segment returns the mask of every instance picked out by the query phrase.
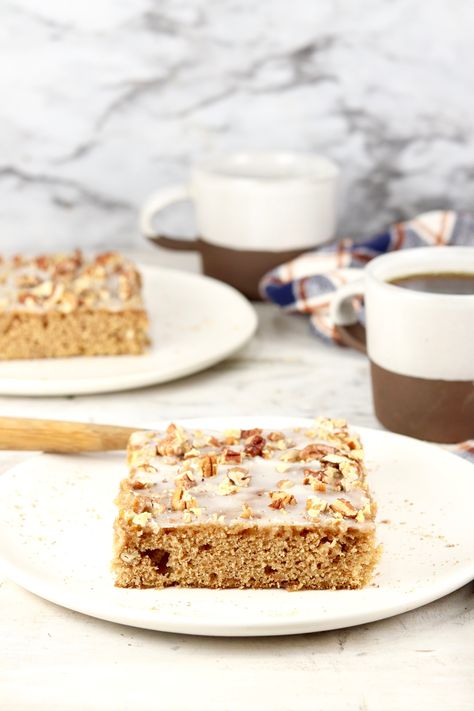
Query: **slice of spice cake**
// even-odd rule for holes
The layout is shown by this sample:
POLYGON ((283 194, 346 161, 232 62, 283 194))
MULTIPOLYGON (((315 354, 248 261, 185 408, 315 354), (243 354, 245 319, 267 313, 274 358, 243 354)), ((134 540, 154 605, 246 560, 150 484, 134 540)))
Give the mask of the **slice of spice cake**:
POLYGON ((7 259, 0 259, 0 359, 23 359, 91 355, 143 354, 148 342, 148 322, 142 299, 140 274, 132 263, 116 252, 103 253, 89 259, 77 250, 73 253, 45 255, 32 258, 17 256, 7 259))
POLYGON ((119 511, 115 524, 115 560, 116 584, 121 587, 156 587, 175 586, 221 588, 259 588, 316 589, 361 588, 369 581, 378 556, 375 534, 375 506, 368 489, 362 446, 358 435, 350 431, 344 421, 318 418, 312 427, 277 431, 256 429, 219 432, 190 431, 172 423, 165 432, 135 432, 128 446, 129 477, 122 482, 117 502, 119 511))

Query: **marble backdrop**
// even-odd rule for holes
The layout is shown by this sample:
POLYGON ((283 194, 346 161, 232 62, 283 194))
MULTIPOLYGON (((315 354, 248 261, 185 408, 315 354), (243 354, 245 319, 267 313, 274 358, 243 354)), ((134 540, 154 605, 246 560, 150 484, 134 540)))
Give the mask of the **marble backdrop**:
MULTIPOLYGON (((379 229, 391 221, 432 207, 474 207, 474 134, 473 47, 474 5, 471 0, 260 0, 104 0, 72 2, 61 0, 6 0, 1 4, 0 41, 0 248, 5 249, 40 247, 141 245, 136 218, 138 206, 153 188, 184 180, 191 160, 212 151, 245 148, 279 148, 323 152, 342 166, 339 234, 361 235, 379 229)), ((162 219, 164 228, 193 233, 190 211, 178 208, 162 219)))

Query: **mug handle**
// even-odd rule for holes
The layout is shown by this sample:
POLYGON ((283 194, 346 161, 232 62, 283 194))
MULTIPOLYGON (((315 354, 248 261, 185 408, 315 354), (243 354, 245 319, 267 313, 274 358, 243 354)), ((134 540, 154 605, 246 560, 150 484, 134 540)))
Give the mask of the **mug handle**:
POLYGON ((358 320, 356 312, 353 305, 353 296, 365 295, 365 278, 364 277, 340 286, 333 295, 330 307, 330 315, 342 342, 346 345, 355 349, 367 355, 366 334, 366 329, 358 320))
POLYGON ((190 188, 186 186, 171 186, 157 191, 148 198, 140 212, 139 223, 142 234, 148 239, 154 243, 168 249, 188 251, 198 251, 199 247, 196 239, 177 238, 164 235, 157 234, 153 225, 153 221, 156 214, 171 205, 179 202, 191 200, 190 188))

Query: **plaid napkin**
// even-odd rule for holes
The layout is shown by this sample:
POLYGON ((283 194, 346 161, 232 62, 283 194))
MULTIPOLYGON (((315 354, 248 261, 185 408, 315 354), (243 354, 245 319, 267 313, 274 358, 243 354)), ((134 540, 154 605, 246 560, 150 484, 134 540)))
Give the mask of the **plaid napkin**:
MULTIPOLYGON (((361 242, 345 239, 304 254, 291 261, 281 265, 264 276, 260 283, 260 292, 263 299, 274 303, 287 312, 309 314, 312 331, 325 340, 341 345, 338 333, 329 317, 329 306, 332 293, 341 285, 360 277, 360 269, 373 258, 394 250, 419 247, 449 245, 474 245, 474 213, 465 213, 450 211, 432 211, 419 215, 411 220, 393 225, 385 232, 361 242)), ((450 449, 474 462, 474 439, 450 449)), ((363 303, 355 304, 359 311, 360 321, 364 320, 363 303)))

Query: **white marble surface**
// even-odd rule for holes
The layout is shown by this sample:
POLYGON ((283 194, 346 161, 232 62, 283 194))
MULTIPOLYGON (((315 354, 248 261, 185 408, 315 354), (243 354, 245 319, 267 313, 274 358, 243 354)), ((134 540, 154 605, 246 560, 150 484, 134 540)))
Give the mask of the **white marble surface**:
MULTIPOLYGON (((393 220, 435 207, 472 207, 474 131, 471 118, 474 110, 472 86, 474 4, 469 0, 419 2, 415 0, 266 1, 240 0, 144 0, 80 2, 9 0, 2 4, 0 83, 0 249, 139 244, 135 217, 138 206, 153 188, 185 179, 190 161, 209 152, 245 148, 282 148, 323 152, 339 162, 343 170, 339 233, 358 235, 380 229, 393 220)), ((174 230, 194 229, 180 208, 162 224, 174 230)))
MULTIPOLYGON (((421 609, 377 623, 331 632, 278 638, 222 639, 191 637, 133 629, 89 618, 41 600, 0 576, 0 708, 7 710, 84 711, 108 710, 227 711, 267 708, 277 711, 393 711, 423 707, 435 711, 471 711, 474 694, 472 663, 474 648, 474 608, 472 584, 421 609)), ((309 335, 306 319, 282 315, 267 304, 258 306, 260 323, 256 339, 233 358, 203 373, 170 384, 133 392, 84 397, 39 399, 0 398, 0 414, 125 423, 160 417, 260 413, 306 415, 321 413, 347 417, 355 424, 377 426, 370 403, 367 363, 361 355, 326 345, 309 335)), ((0 457, 0 471, 21 455, 4 454, 0 457)))

